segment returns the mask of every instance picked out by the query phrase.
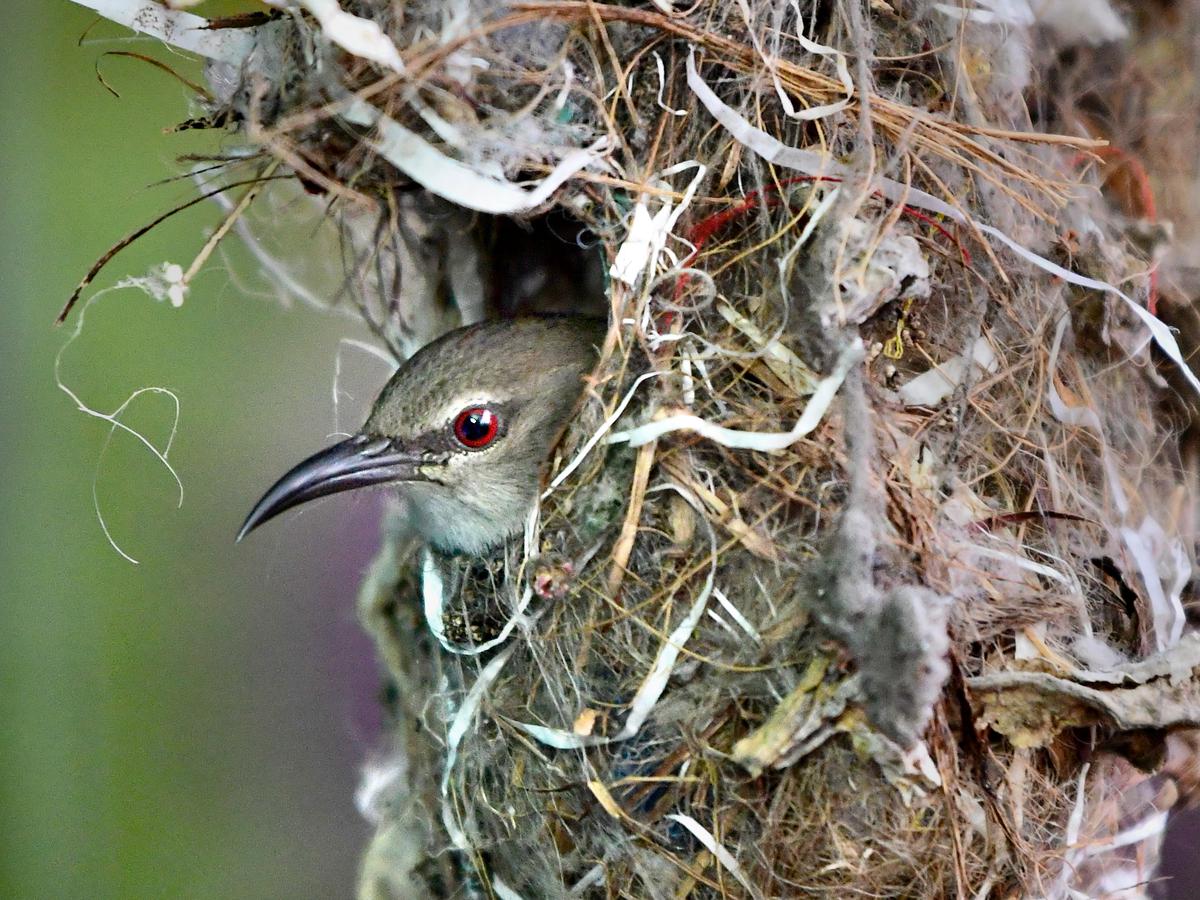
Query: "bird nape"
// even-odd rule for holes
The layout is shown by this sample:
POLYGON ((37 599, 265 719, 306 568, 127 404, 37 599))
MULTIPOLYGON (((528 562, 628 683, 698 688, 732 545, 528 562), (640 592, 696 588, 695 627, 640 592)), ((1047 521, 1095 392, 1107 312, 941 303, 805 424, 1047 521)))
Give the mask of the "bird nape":
POLYGON ((442 553, 480 554, 520 531, 538 493, 541 470, 581 393, 584 377, 594 366, 606 326, 601 320, 577 317, 550 317, 492 321, 453 330, 418 351, 399 367, 379 395, 363 428, 356 434, 313 455, 286 473, 256 504, 238 533, 238 539, 285 510, 322 496, 372 485, 394 485, 404 502, 412 533, 442 553))

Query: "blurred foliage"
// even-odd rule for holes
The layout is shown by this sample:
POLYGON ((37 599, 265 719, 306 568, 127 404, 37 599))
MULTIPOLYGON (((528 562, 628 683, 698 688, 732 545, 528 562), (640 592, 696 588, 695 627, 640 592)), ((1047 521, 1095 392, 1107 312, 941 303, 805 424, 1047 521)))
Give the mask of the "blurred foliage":
MULTIPOLYGON (((86 403, 110 411, 137 387, 162 384, 178 393, 183 411, 171 457, 185 483, 185 502, 178 510, 169 474, 137 442, 118 435, 102 459, 108 425, 81 413, 54 384, 54 358, 75 323, 53 329, 54 314, 91 263, 116 240, 194 193, 190 180, 150 186, 180 170, 174 156, 219 148, 220 135, 162 133, 189 114, 186 88, 160 71, 133 59, 109 57, 99 62, 120 100, 99 84, 94 67, 106 49, 132 49, 166 59, 194 78, 200 67, 105 23, 65 0, 10 0, 0 34, 0 165, 4 215, 0 219, 0 572, 0 723, 0 896, 7 898, 346 897, 366 828, 351 805, 357 765, 370 745, 375 670, 350 601, 359 572, 373 550, 372 504, 326 505, 241 547, 231 542, 241 515, 284 466, 323 442, 333 423, 330 394, 334 355, 347 323, 282 309, 273 299, 239 289, 251 267, 233 240, 214 258, 180 310, 128 289, 110 293, 88 310, 87 329, 64 357, 64 376, 86 403), (118 542, 143 564, 127 563, 107 544, 93 504, 93 491, 118 542), (344 550, 329 545, 333 533, 363 536, 344 550)), ((116 257, 95 288, 170 260, 187 266, 221 213, 206 203, 174 218, 116 257)), ((160 441, 171 422, 170 403, 159 396, 139 401, 128 420, 160 441)), ((207 3, 200 12, 246 10, 257 3, 207 3)))

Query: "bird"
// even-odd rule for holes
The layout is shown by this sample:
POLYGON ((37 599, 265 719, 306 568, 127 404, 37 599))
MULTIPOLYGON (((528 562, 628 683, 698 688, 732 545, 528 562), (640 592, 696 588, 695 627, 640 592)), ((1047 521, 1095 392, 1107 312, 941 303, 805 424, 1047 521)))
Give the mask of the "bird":
POLYGON ((594 368, 607 326, 603 321, 573 315, 488 321, 452 330, 418 350, 397 369, 378 396, 361 430, 304 460, 281 477, 254 506, 238 533, 237 540, 282 512, 319 497, 375 485, 390 485, 400 494, 412 533, 442 555, 482 556, 522 530, 540 489, 542 469, 584 390, 584 377, 594 368))

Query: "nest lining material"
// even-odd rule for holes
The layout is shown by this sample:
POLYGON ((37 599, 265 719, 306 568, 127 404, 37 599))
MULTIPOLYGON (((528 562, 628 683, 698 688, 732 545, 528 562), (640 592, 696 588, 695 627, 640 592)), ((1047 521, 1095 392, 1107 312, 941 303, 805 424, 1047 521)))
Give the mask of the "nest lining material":
MULTIPOLYGON (((334 294, 401 355, 455 324, 498 312, 607 308, 613 328, 526 538, 485 560, 444 559, 408 548, 399 525, 363 589, 362 612, 387 668, 395 717, 390 751, 369 769, 361 804, 379 827, 362 869, 362 897, 487 897, 1098 896, 1147 881, 1163 820, 1165 777, 1140 774, 1162 763, 1167 731, 1198 724, 1196 641, 1183 633, 1195 542, 1195 483, 1183 480, 1156 352, 1194 385, 1173 336, 1152 313, 1161 291, 1149 273, 1169 247, 1135 240, 1135 212, 1095 191, 1106 149, 1079 127, 1078 109, 1047 85, 1073 71, 1061 55, 1063 10, 1043 28, 1027 3, 751 2, 674 4, 300 2, 270 17, 219 21, 185 46, 207 56, 211 94, 197 119, 244 133, 251 149, 223 160, 224 172, 288 173, 327 210, 328 258, 344 274, 334 294), (509 265, 512 216, 544 231, 509 265), (1021 92, 1038 100, 1038 130, 1022 115, 1021 92)), ((252 202, 299 203, 274 183, 228 207, 226 225, 269 239, 270 218, 253 225, 252 202)), ((255 245, 267 273, 313 297, 294 256, 255 245)), ((1123 37, 1124 20, 1103 2, 1091 33, 1077 16, 1073 45, 1123 37)), ((195 18, 157 8, 130 24, 169 39, 195 18)), ((1175 740, 1174 778, 1193 757, 1175 740)))

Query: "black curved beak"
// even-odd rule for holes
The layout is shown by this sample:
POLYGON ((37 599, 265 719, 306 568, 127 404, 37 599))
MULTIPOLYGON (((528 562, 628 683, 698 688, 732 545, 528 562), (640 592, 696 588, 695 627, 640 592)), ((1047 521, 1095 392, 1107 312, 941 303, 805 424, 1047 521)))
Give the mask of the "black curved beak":
POLYGON ((285 511, 307 501, 331 494, 382 483, 424 480, 419 471, 422 461, 421 456, 396 450, 389 439, 357 435, 319 452, 297 465, 276 482, 257 503, 246 519, 235 540, 240 541, 252 530, 285 511))

